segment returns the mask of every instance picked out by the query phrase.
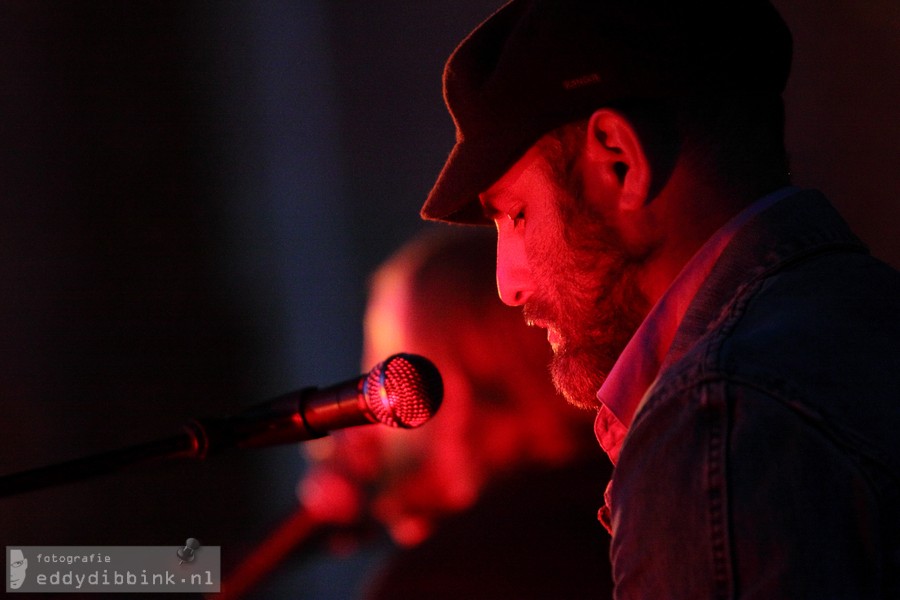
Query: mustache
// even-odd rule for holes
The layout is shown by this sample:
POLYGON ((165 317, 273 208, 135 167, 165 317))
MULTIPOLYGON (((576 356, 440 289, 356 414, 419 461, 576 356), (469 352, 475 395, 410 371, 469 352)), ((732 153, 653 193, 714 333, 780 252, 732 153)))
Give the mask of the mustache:
POLYGON ((555 323, 555 318, 552 309, 547 302, 542 299, 532 297, 522 308, 522 312, 526 322, 530 326, 534 326, 538 323, 555 323))

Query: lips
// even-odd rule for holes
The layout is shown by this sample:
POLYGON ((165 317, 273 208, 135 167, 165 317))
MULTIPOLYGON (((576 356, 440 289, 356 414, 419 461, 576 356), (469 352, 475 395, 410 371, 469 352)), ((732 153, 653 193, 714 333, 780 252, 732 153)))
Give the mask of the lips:
POLYGON ((562 347, 563 339, 559 331, 548 321, 539 319, 535 320, 529 320, 528 324, 532 326, 543 328, 547 330, 547 340, 555 354, 562 347))

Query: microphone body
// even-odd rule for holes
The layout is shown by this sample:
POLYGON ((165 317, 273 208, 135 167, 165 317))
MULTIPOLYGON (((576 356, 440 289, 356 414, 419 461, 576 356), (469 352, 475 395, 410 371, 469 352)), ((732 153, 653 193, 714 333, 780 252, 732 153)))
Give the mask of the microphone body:
POLYGON ((437 368, 426 358, 411 354, 396 354, 379 363, 368 374, 322 389, 306 388, 254 406, 232 417, 191 420, 178 435, 117 450, 0 477, 0 497, 73 481, 121 469, 126 466, 161 458, 203 458, 228 448, 251 448, 303 441, 323 437, 333 430, 378 422, 392 427, 411 428, 421 425, 435 414, 443 400, 443 384, 437 368))
POLYGON ((185 426, 188 433, 194 440, 195 452, 200 458, 228 447, 251 448, 303 441, 323 437, 333 430, 360 425, 379 423, 392 427, 415 428, 431 418, 440 406, 443 396, 442 380, 436 367, 427 358, 410 354, 395 354, 377 365, 368 373, 347 381, 324 388, 306 388, 254 406, 237 415, 223 419, 194 419, 185 426))

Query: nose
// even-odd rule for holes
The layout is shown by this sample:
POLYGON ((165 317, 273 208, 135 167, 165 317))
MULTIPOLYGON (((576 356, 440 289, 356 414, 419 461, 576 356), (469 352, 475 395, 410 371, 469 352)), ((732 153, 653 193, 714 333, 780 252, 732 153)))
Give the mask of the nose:
POLYGON ((521 306, 528 300, 533 291, 531 273, 524 247, 524 242, 521 237, 507 236, 502 234, 498 234, 496 276, 499 295, 502 302, 510 306, 521 306))

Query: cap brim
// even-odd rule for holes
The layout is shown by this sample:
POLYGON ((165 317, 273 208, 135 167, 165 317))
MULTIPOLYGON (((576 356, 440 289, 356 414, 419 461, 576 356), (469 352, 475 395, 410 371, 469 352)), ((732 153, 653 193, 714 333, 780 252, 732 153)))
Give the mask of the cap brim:
POLYGON ((464 224, 483 225, 493 224, 483 212, 479 196, 501 177, 536 142, 540 135, 523 130, 514 136, 508 132, 504 135, 490 134, 479 140, 467 139, 456 143, 426 200, 420 212, 422 219, 464 224))
POLYGON ((468 224, 488 224, 477 196, 492 183, 490 174, 492 170, 474 144, 461 141, 454 146, 423 206, 420 213, 423 219, 468 224))

